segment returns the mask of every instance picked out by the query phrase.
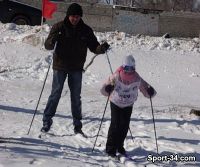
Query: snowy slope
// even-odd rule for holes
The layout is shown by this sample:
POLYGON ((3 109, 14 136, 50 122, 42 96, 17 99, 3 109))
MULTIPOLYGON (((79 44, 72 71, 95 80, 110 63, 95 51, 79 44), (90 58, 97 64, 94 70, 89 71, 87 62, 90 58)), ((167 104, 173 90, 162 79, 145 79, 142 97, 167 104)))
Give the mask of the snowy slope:
MULTIPOLYGON (((27 134, 39 96, 51 57, 51 52, 45 50, 43 46, 43 42, 49 32, 49 28, 46 24, 42 27, 18 26, 11 24, 0 24, 0 126, 0 167, 26 167, 30 166, 51 167, 58 165, 61 167, 71 166, 75 167, 86 166, 90 167, 97 166, 109 166, 108 158, 105 155, 105 146, 108 128, 110 123, 110 110, 108 106, 94 152, 91 153, 100 123, 105 105, 107 99, 100 94, 99 90, 103 82, 107 79, 111 72, 105 55, 101 55, 97 56, 93 63, 84 74, 82 94, 83 122, 83 130, 89 137, 87 140, 79 136, 74 136, 70 107, 69 90, 66 82, 50 134, 39 138, 40 130, 42 123, 42 114, 46 104, 51 88, 52 70, 50 71, 32 128, 29 135, 27 134)), ((187 160, 192 157, 196 158, 196 161, 186 161, 178 162, 174 159, 170 161, 157 161, 153 163, 146 158, 151 155, 156 155, 156 149, 150 102, 139 93, 138 101, 135 103, 131 119, 130 128, 134 138, 133 141, 129 132, 125 142, 125 148, 134 160, 137 166, 145 165, 149 167, 156 166, 190 166, 195 167, 200 166, 200 143, 199 139, 200 131, 200 122, 197 116, 189 114, 191 108, 200 108, 200 68, 199 64, 200 60, 200 38, 188 39, 182 39, 142 36, 133 36, 120 32, 114 32, 100 33, 96 32, 99 41, 106 39, 111 45, 113 49, 108 54, 113 70, 117 68, 121 63, 123 57, 128 54, 133 54, 136 60, 136 68, 139 74, 147 81, 154 86, 158 94, 153 100, 153 106, 155 117, 160 159, 166 156, 176 158, 174 154, 187 160)), ((87 64, 93 55, 88 51, 87 64)), ((133 163, 127 162, 124 166, 133 166, 133 163)))

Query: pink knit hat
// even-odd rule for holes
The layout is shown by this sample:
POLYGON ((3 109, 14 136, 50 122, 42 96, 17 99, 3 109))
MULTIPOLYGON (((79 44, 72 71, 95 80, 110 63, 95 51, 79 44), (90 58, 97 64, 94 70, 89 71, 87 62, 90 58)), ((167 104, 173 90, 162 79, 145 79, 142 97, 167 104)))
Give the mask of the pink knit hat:
POLYGON ((130 55, 126 56, 123 60, 123 63, 119 71, 120 77, 123 82, 128 84, 132 82, 134 79, 134 75, 133 75, 135 71, 135 60, 132 55, 130 55))
POLYGON ((124 71, 129 72, 131 72, 135 70, 135 60, 132 55, 130 55, 126 56, 123 60, 123 64, 122 66, 124 70, 124 71))

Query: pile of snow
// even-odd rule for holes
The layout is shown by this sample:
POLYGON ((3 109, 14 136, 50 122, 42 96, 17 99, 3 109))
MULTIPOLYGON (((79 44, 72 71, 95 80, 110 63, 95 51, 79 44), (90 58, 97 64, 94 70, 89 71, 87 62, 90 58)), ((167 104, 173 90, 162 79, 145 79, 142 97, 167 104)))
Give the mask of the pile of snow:
MULTIPOLYGON (((70 93, 66 82, 50 134, 52 135, 43 136, 42 139, 38 138, 42 124, 42 114, 51 90, 52 70, 50 70, 45 87, 31 131, 28 136, 27 133, 38 99, 46 73, 52 58, 52 53, 44 49, 43 43, 49 32, 50 28, 48 25, 38 26, 18 26, 14 24, 4 24, 0 23, 0 90, 1 94, 0 103, 0 167, 53 166, 71 166, 75 167, 86 166, 108 166, 108 159, 105 155, 105 147, 110 120, 110 108, 108 106, 94 152, 91 152, 96 137, 105 105, 107 99, 100 94, 101 85, 111 73, 106 54, 97 56, 93 63, 83 75, 82 103, 83 113, 83 131, 90 137, 86 139, 74 135, 70 107, 70 93)), ((200 130, 199 119, 197 116, 189 114, 191 108, 199 108, 200 90, 200 68, 199 64, 200 60, 200 38, 175 38, 153 37, 141 35, 132 35, 117 31, 104 33, 96 32, 95 33, 99 41, 107 40, 111 46, 108 56, 113 70, 121 65, 123 57, 128 54, 133 54, 136 60, 136 68, 139 74, 156 89, 158 94, 153 100, 153 106, 155 117, 159 152, 161 156, 171 156, 175 155, 184 157, 185 161, 179 162, 174 159, 170 161, 158 161, 155 163, 146 160, 149 155, 156 155, 156 150, 150 101, 139 94, 138 101, 135 103, 131 120, 130 126, 133 136, 133 141, 129 132, 125 142, 125 147, 129 155, 134 159, 135 163, 127 162, 124 166, 131 166, 135 165, 140 166, 145 165, 149 167, 156 166, 182 166, 200 166, 200 145, 199 138, 200 130), (195 161, 187 161, 188 156, 195 158, 195 161)), ((88 51, 88 57, 85 65, 87 65, 94 54, 88 51)))
MULTIPOLYGON (((20 78, 24 75, 30 76, 34 78, 42 79, 43 78, 49 63, 51 62, 51 52, 46 52, 43 46, 46 37, 50 29, 49 25, 30 27, 32 26, 18 26, 12 23, 6 24, 0 23, 1 28, 0 32, 1 36, 0 41, 2 53, 0 63, 0 72, 8 71, 9 72, 14 71, 17 73, 12 73, 8 76, 7 74, 0 76, 4 79, 9 78, 20 78), (23 43, 23 46, 21 47, 16 46, 16 42, 17 44, 23 43), (31 48, 31 52, 29 47, 29 45, 36 46, 31 48), (5 47, 9 42, 9 48, 5 47), (10 47, 14 49, 10 50, 10 47), (15 56, 19 54, 21 56, 15 56), (24 58, 27 61, 23 61, 24 58), (38 47, 40 48, 38 51, 38 47), (15 65, 13 65, 15 61, 15 65)), ((117 49, 121 50, 125 47, 129 48, 134 50, 135 48, 149 50, 154 50, 181 51, 180 54, 184 54, 186 52, 191 52, 200 53, 200 47, 199 49, 200 40, 199 38, 187 39, 172 38, 168 39, 161 37, 153 37, 141 35, 137 35, 135 36, 127 34, 123 32, 119 32, 114 32, 102 33, 98 32, 94 33, 97 35, 99 41, 108 41, 111 45, 113 50, 117 49)), ((197 77, 200 75, 193 72, 190 77, 197 77)))
POLYGON ((113 46, 117 47, 121 46, 122 47, 126 46, 127 47, 132 46, 134 49, 134 47, 138 47, 142 49, 145 48, 151 50, 169 50, 186 52, 190 51, 198 53, 200 53, 200 39, 198 38, 171 38, 157 37, 153 37, 141 35, 139 34, 135 36, 127 34, 123 32, 119 32, 118 31, 114 32, 111 32, 106 34, 106 36, 102 33, 97 33, 97 36, 98 34, 100 40, 106 40, 110 42, 113 46))

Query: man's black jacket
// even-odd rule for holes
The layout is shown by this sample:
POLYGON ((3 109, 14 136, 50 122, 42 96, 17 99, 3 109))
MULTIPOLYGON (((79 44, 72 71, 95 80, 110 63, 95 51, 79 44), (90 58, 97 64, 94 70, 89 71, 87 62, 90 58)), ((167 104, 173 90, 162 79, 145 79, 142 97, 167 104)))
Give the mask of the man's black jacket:
POLYGON ((54 25, 53 26, 45 42, 45 49, 50 50, 54 49, 54 46, 57 40, 57 45, 53 58, 53 69, 66 71, 71 70, 76 71, 83 70, 83 67, 86 60, 87 53, 87 49, 88 47, 92 53, 99 54, 104 53, 101 49, 101 47, 95 35, 94 34, 92 29, 82 21, 82 18, 80 21, 75 27, 71 24, 67 16, 63 21, 59 22, 54 25))

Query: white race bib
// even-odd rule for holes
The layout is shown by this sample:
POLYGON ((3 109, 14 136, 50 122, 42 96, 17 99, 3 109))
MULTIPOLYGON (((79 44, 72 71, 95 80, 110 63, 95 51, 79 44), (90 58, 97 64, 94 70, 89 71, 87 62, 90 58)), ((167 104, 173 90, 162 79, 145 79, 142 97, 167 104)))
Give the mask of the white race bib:
POLYGON ((123 107, 132 106, 137 99, 139 86, 140 86, 140 81, 134 82, 128 85, 127 85, 123 83, 117 79, 115 83, 115 89, 113 91, 111 95, 111 100, 112 102, 120 107, 123 107))

